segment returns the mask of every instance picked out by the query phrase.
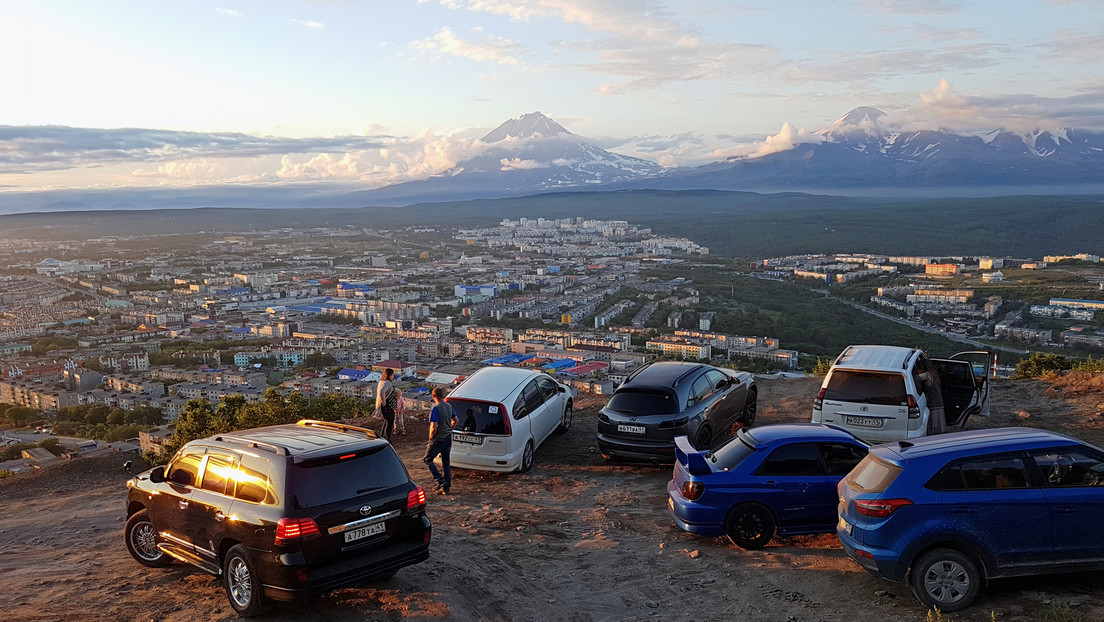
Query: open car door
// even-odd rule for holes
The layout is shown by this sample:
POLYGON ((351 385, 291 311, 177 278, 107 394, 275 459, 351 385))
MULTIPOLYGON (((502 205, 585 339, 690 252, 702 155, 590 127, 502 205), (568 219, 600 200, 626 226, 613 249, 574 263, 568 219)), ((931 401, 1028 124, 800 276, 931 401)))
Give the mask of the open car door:
POLYGON ((990 415, 990 379, 995 361, 994 354, 984 351, 970 351, 955 354, 949 359, 931 359, 930 361, 939 373, 947 426, 962 427, 970 415, 977 414, 987 417, 990 415))

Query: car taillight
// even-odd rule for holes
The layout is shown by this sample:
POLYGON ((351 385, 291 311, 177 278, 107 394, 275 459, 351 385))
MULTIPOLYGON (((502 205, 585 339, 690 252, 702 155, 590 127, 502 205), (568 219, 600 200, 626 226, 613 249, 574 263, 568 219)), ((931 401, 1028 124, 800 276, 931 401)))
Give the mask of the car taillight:
POLYGON ((918 403, 915 397, 911 393, 908 397, 908 418, 915 419, 920 417, 920 411, 918 403))
POLYGON ((822 410, 824 396, 826 391, 825 388, 821 388, 818 393, 814 401, 814 410, 822 410))
POLYGON ((501 405, 498 405, 502 413, 504 425, 504 431, 505 435, 510 436, 512 435, 512 431, 511 418, 509 413, 505 407, 501 405))
POLYGON ((408 493, 407 507, 407 511, 416 511, 424 508, 427 502, 426 494, 423 488, 419 486, 415 486, 417 487, 408 493))
POLYGON ((687 480, 683 485, 681 489, 681 493, 684 498, 691 501, 699 499, 704 492, 704 484, 699 481, 687 480))
POLYGON ((314 520, 310 518, 303 518, 286 517, 278 519, 275 536, 275 542, 278 546, 292 540, 302 539, 321 535, 318 527, 314 520))
POLYGON ((854 500, 855 509, 858 514, 873 517, 887 517, 901 507, 914 504, 911 500, 902 498, 894 499, 854 500))

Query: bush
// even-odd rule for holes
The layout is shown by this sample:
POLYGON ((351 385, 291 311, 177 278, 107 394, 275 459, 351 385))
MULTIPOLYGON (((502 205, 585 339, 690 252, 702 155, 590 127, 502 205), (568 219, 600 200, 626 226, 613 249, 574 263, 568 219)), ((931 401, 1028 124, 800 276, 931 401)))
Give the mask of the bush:
POLYGON ((1065 356, 1056 354, 1036 352, 1018 362, 1011 379, 1023 379, 1040 377, 1048 373, 1070 370, 1074 364, 1065 356))
POLYGON ((17 475, 14 471, 8 470, 0 470, 0 480, 16 476, 17 475))

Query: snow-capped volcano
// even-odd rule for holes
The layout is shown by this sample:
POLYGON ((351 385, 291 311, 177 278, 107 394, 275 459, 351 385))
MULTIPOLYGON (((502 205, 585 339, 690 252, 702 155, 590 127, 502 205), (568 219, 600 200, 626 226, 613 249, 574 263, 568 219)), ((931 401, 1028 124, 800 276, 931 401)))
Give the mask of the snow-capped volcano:
POLYGON ((654 162, 613 153, 590 144, 541 113, 533 112, 505 122, 482 138, 487 148, 477 156, 457 164, 454 168, 426 180, 399 184, 366 193, 372 201, 389 203, 511 196, 558 190, 595 189, 609 185, 630 183, 656 176, 663 168, 654 162))

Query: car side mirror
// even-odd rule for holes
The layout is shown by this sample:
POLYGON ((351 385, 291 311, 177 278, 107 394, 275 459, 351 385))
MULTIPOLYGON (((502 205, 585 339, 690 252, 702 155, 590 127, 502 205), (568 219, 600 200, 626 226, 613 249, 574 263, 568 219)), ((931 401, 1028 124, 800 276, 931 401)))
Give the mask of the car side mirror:
POLYGON ((567 392, 567 388, 563 386, 558 386, 558 391, 561 393, 565 393, 567 392))
POLYGON ((150 481, 154 483, 160 483, 165 481, 165 466, 158 466, 151 470, 149 476, 150 481))
POLYGON ((123 463, 123 470, 128 473, 131 472, 132 466, 132 461, 129 460, 123 463))

